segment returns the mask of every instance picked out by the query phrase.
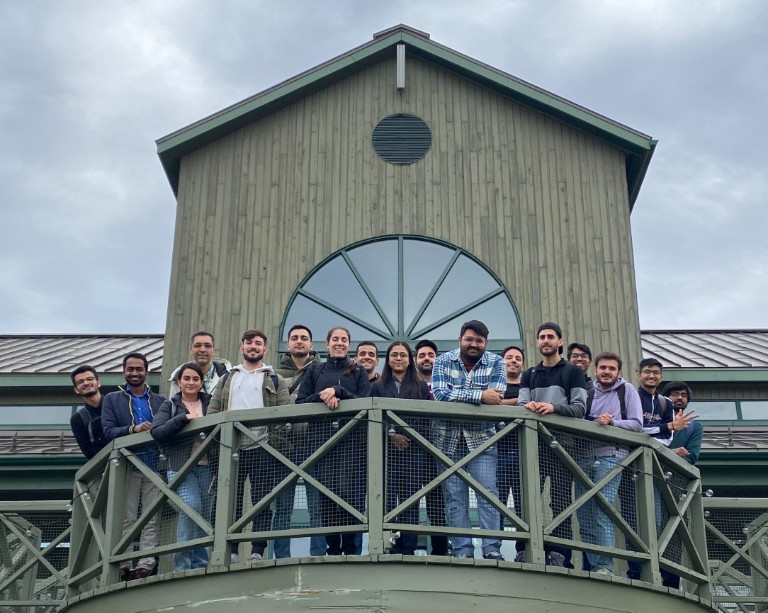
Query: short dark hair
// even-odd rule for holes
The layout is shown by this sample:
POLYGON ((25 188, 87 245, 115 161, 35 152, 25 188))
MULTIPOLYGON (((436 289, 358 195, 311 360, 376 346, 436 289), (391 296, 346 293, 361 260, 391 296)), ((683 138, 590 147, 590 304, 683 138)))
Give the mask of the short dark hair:
POLYGON ((355 354, 357 354, 358 353, 360 348, 364 346, 373 346, 377 353, 378 355, 378 348, 375 343, 375 342, 367 340, 359 343, 358 344, 355 350, 355 354))
POLYGON ((427 339, 420 340, 415 346, 415 354, 419 354, 418 353, 422 348, 427 347, 431 348, 437 355, 438 351, 438 346, 432 341, 427 339))
POLYGON ((460 333, 460 337, 464 335, 467 330, 472 330, 482 337, 487 340, 489 335, 489 331, 486 325, 482 322, 478 320, 471 320, 464 323, 461 327, 460 333))
POLYGON ((663 371, 663 365, 658 359, 654 358, 644 358, 639 364, 638 368, 638 372, 642 371, 645 368, 649 366, 655 366, 659 367, 659 369, 663 371))
POLYGON ((499 354, 502 358, 505 356, 507 352, 513 349, 519 351, 522 357, 523 357, 523 361, 525 361, 525 353, 523 349, 516 345, 510 345, 512 346, 505 347, 499 354))
POLYGON ((71 373, 71 378, 73 386, 76 386, 75 377, 80 374, 87 372, 92 372, 96 379, 99 380, 99 376, 96 370, 91 366, 87 364, 83 364, 74 369, 71 373))
POLYGON ((249 329, 242 334, 241 342, 248 340, 252 340, 257 337, 263 339, 265 346, 267 342, 267 338, 265 333, 260 330, 256 329, 249 329))
POLYGON ((590 348, 588 345, 574 342, 568 345, 567 352, 567 359, 570 360, 572 352, 577 349, 584 353, 588 355, 589 359, 592 360, 592 353, 590 348))
POLYGON ((202 330, 196 332, 191 335, 190 344, 190 345, 194 344, 194 339, 199 336, 209 336, 211 339, 212 344, 215 346, 215 339, 213 334, 209 332, 202 330))
POLYGON ((616 361, 619 366, 619 370, 622 370, 623 364, 621 357, 617 354, 612 352, 602 352, 597 355, 594 361, 596 369, 598 367, 600 362, 604 360, 609 361, 616 361))
POLYGON ((289 338, 293 331, 301 329, 302 330, 306 330, 309 336, 311 342, 313 339, 312 332, 310 328, 307 326, 300 324, 294 324, 289 330, 287 335, 289 338))
POLYGON ((139 352, 129 352, 123 359, 122 364, 123 370, 125 370, 128 359, 139 359, 143 361, 146 370, 149 370, 148 361, 145 355, 139 352))
POLYGON ((666 384, 663 389, 662 395, 668 397, 672 392, 679 391, 683 391, 687 392, 688 399, 689 401, 693 399, 692 391, 690 387, 687 383, 680 381, 674 381, 666 384))

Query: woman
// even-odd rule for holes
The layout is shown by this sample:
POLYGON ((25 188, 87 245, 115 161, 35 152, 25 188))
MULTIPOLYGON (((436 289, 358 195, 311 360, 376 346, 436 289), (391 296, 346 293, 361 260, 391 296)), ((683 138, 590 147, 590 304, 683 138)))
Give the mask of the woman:
MULTIPOLYGON (((312 364, 305 374, 296 400, 296 404, 322 402, 332 411, 338 409, 339 401, 370 396, 370 383, 365 369, 348 357, 351 340, 350 331, 341 327, 331 328, 327 335, 328 358, 326 362, 312 364)), ((356 509, 363 512, 365 508, 366 482, 366 423, 358 425, 320 461, 316 464, 313 476, 356 509)), ((359 522, 340 508, 326 496, 320 495, 320 503, 324 526, 350 525, 359 522)), ((347 420, 328 420, 324 423, 310 423, 307 439, 314 450, 335 433, 347 420)), ((355 554, 355 533, 326 535, 328 555, 355 554)))
MULTIPOLYGON (((394 428, 390 428, 386 469, 387 479, 387 510, 390 511, 414 494, 422 486, 420 476, 424 462, 433 461, 418 444, 412 442, 406 434, 400 433, 394 428)), ((428 385, 418 377, 410 348, 407 343, 396 341, 389 346, 386 353, 386 359, 380 379, 373 384, 370 396, 415 400, 431 400, 432 396, 428 385)), ((398 537, 390 553, 414 555, 419 535, 413 532, 404 532, 398 537)), ((419 502, 417 501, 398 516, 397 521, 412 525, 419 525, 419 502)), ((415 429, 424 439, 429 439, 429 419, 409 417, 403 420, 415 429)))
MULTIPOLYGON (((202 391, 204 378, 203 370, 195 363, 186 363, 177 371, 175 381, 181 391, 172 398, 163 402, 154 418, 150 432, 153 438, 162 444, 171 441, 190 420, 201 417, 206 414, 210 396, 202 391)), ((175 490, 182 500, 193 509, 206 521, 210 521, 211 497, 208 492, 212 476, 207 456, 203 455, 198 461, 197 465, 190 470, 175 490)), ((164 449, 168 465, 167 476, 170 483, 191 454, 203 441, 198 437, 184 439, 164 449)), ((208 555, 205 546, 175 553, 174 568, 176 572, 206 567, 208 563, 208 555)), ((177 543, 204 537, 206 533, 184 512, 179 515, 177 527, 177 543)))

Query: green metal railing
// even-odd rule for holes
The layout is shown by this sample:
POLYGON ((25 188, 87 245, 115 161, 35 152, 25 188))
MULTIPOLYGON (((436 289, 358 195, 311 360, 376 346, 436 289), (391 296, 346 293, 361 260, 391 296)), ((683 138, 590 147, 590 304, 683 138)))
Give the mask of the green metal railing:
MULTIPOLYGON (((162 446, 154 460, 147 460, 159 446, 146 432, 117 440, 77 472, 72 505, 72 525, 60 539, 71 542, 66 573, 57 571, 56 579, 67 588, 67 597, 85 596, 92 590, 120 584, 120 567, 140 558, 157 557, 161 573, 171 571, 173 554, 197 548, 208 548, 210 566, 225 567, 231 563, 232 549, 250 541, 367 531, 369 555, 385 554, 393 534, 406 531, 432 535, 469 534, 468 529, 402 523, 401 513, 454 474, 466 482, 477 499, 486 499, 499 513, 505 527, 480 529, 473 514, 472 537, 500 538, 510 551, 512 541, 524 544, 524 562, 544 568, 549 547, 572 548, 577 569, 579 552, 601 553, 618 560, 615 575, 622 574, 628 561, 639 563, 642 581, 661 586, 663 570, 683 578, 682 589, 707 601, 710 597, 707 537, 699 472, 646 436, 583 421, 552 416, 539 417, 519 408, 373 399, 342 402, 339 410, 330 413, 324 405, 296 405, 222 413, 193 421, 174 442, 162 446), (277 503, 281 495, 295 487, 300 480, 349 518, 344 525, 272 527, 255 531, 250 523, 277 503), (407 435, 424 453, 445 468, 404 500, 387 500, 389 449, 387 434, 394 429, 407 435), (517 459, 520 509, 485 490, 467 469, 472 460, 504 439, 509 442, 517 459), (455 463, 411 422, 418 417, 457 426, 481 420, 494 425, 496 433, 455 463), (245 491, 236 492, 243 450, 257 444, 271 464, 275 485, 267 494, 252 502, 245 491), (215 504, 212 517, 205 516, 176 491, 186 476, 206 458, 215 476, 211 493, 215 504), (616 537, 614 546, 592 545, 581 538, 578 516, 591 500, 600 507, 613 525, 616 537), (328 462, 340 462, 339 449, 349 455, 350 440, 357 445, 343 470, 354 466, 368 502, 362 506, 347 496, 329 476, 328 462), (158 494, 141 512, 135 524, 123 528, 128 476, 139 472, 158 494), (622 450, 620 461, 596 483, 591 480, 585 458, 600 445, 622 450), (606 485, 620 477, 635 493, 631 519, 604 495, 606 485), (192 540, 177 543, 174 523, 178 512, 186 513, 201 533, 192 540), (160 538, 142 551, 136 543, 155 515, 160 516, 160 538), (566 472, 576 488, 558 492, 549 476, 555 466, 566 472), (240 516, 234 516, 237 494, 247 499, 240 516), (314 433, 323 433, 297 454, 296 449, 314 433), (168 482, 164 464, 175 462, 173 479, 168 482)), ((9 601, 9 580, 6 573, 0 592, 9 601)), ((22 591, 12 593, 18 604, 28 605, 34 597, 21 601, 22 591)))

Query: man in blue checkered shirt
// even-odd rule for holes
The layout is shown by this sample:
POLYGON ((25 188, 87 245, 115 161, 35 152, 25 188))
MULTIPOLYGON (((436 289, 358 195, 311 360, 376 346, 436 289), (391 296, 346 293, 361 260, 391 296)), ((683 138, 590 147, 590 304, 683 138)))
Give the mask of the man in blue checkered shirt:
MULTIPOLYGON (((488 340, 488 329, 481 321, 471 320, 462 325, 459 340, 459 348, 439 356, 434 363, 432 378, 432 391, 437 401, 500 405, 506 388, 506 370, 501 357, 485 350, 488 340)), ((485 421, 434 420, 431 434, 433 444, 455 462, 469 454, 495 433, 494 423, 485 421)), ((447 526, 471 529, 468 484, 457 475, 452 475, 443 482, 447 526)), ((496 483, 497 461, 497 447, 493 445, 468 463, 465 468, 491 495, 498 496, 496 483)), ((500 518, 498 510, 479 494, 477 500, 479 522, 481 529, 498 530, 500 518)), ((451 536, 454 557, 474 558, 474 547, 471 536, 451 536)), ((500 539, 482 539, 482 547, 484 559, 503 560, 500 550, 500 539)))

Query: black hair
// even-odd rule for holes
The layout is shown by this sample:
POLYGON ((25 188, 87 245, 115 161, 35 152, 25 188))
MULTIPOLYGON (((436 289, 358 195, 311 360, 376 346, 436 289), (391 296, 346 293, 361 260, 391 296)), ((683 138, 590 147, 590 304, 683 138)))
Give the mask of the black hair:
POLYGON ((422 348, 427 347, 431 348, 435 352, 436 356, 438 352, 438 346, 432 341, 427 339, 420 340, 415 346, 415 354, 419 354, 418 353, 422 348))
POLYGON ((267 338, 264 332, 258 329, 249 329, 243 333, 241 338, 241 342, 248 340, 252 340, 258 337, 262 339, 265 345, 267 344, 267 338))
POLYGON ((180 367, 176 373, 174 380, 177 384, 181 379, 182 373, 186 370, 190 369, 197 373, 200 377, 202 382, 205 377, 201 367, 197 363, 193 362, 189 362, 184 364, 180 367))
POLYGON ((99 376, 96 370, 91 366, 87 364, 83 364, 74 369, 71 373, 71 378, 73 386, 76 386, 75 377, 80 374, 87 372, 92 372, 96 379, 99 380, 99 376))
POLYGON ((466 331, 470 329, 474 331, 480 336, 487 340, 489 335, 489 331, 487 327, 484 323, 477 320, 471 320, 464 323, 461 327, 460 333, 460 337, 464 335, 466 331))
POLYGON ((401 346, 405 348, 408 354, 408 363, 407 368, 400 385, 400 398, 415 399, 422 399, 421 391, 423 384, 419 378, 415 366, 415 361, 410 347, 405 341, 394 341, 386 350, 384 367, 383 367, 380 379, 380 383, 383 387, 387 387, 394 378, 389 362, 389 354, 394 347, 401 346))
POLYGON ((288 338, 290 338, 291 333, 294 331, 299 329, 306 330, 309 336, 311 342, 313 339, 312 332, 310 328, 307 326, 300 324, 295 324, 289 329, 288 334, 288 338))
POLYGON ((649 366, 655 366, 659 367, 659 369, 663 371, 663 365, 658 359, 654 358, 644 358, 639 364, 638 368, 638 372, 642 371, 645 368, 649 366))
POLYGON ((568 345, 567 350, 567 359, 570 360, 572 352, 577 349, 584 353, 588 356, 591 362, 593 356, 590 348, 588 345, 574 342, 568 345))
POLYGON ((523 359, 524 362, 525 360, 525 353, 523 349, 518 346, 514 345, 510 345, 510 346, 504 348, 499 354, 502 358, 506 355, 507 352, 513 349, 519 351, 523 359))
POLYGON ((359 343, 358 344, 355 350, 355 354, 357 354, 362 346, 373 346, 377 353, 378 355, 378 348, 374 341, 363 341, 359 343))
POLYGON ((687 383, 680 381, 673 381, 666 384, 663 389, 662 395, 668 397, 672 392, 677 391, 683 391, 687 392, 688 399, 690 402, 693 398, 692 391, 690 387, 687 383))
POLYGON ((144 364, 145 370, 149 371, 148 361, 145 355, 141 353, 137 352, 129 352, 123 359, 122 364, 123 370, 125 370, 128 359, 138 359, 142 360, 144 364))
POLYGON ((212 344, 215 346, 215 339, 213 334, 209 332, 202 330, 196 332, 191 336, 190 345, 194 344, 194 339, 199 336, 209 336, 211 339, 212 344))
POLYGON ((594 363, 596 368, 598 367, 600 362, 604 360, 613 361, 617 361, 620 370, 622 370, 623 366, 622 360, 618 354, 611 352, 600 352, 595 359, 594 363))

